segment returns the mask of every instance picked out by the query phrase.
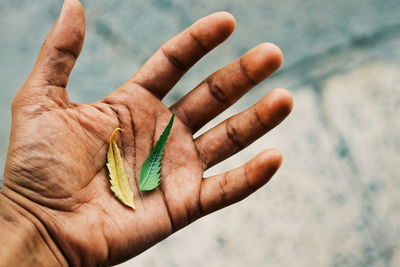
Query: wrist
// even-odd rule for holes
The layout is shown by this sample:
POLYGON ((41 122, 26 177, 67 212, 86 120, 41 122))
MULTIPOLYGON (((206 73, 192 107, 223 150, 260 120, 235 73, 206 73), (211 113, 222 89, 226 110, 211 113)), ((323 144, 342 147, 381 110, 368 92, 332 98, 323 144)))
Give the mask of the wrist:
POLYGON ((2 192, 0 194, 0 266, 67 266, 67 263, 61 253, 58 251, 44 227, 33 215, 28 212, 9 198, 2 192))

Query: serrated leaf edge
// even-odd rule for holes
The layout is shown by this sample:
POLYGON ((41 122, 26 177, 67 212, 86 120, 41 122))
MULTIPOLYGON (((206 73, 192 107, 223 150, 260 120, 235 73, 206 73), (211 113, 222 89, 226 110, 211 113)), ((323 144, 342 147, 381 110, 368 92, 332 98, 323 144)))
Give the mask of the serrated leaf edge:
POLYGON ((156 188, 160 183, 161 174, 160 176, 161 167, 161 163, 166 144, 171 130, 173 125, 175 114, 172 114, 171 119, 153 148, 143 165, 141 171, 139 182, 139 191, 150 191, 156 188), (152 174, 156 176, 151 179, 153 184, 150 188, 145 186, 149 184, 149 179, 152 174), (151 165, 147 167, 147 165, 151 165))
POLYGON ((106 165, 109 171, 110 182, 111 186, 110 187, 112 191, 119 200, 125 205, 135 210, 136 209, 133 198, 133 192, 129 184, 129 180, 127 175, 125 169, 119 147, 115 141, 115 134, 119 131, 123 130, 120 128, 116 128, 113 132, 110 138, 109 143, 109 149, 107 155, 107 161, 108 161, 106 165))

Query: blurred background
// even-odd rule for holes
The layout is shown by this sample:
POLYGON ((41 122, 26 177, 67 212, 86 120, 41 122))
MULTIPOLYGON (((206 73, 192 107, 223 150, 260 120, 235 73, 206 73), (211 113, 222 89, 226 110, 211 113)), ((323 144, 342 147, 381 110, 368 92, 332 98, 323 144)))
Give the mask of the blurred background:
MULTIPOLYGON (((321 1, 317 0, 218 0, 214 1, 196 0, 83 0, 87 13, 87 36, 84 50, 69 82, 69 95, 74 102, 84 103, 99 100, 128 79, 149 56, 164 42, 199 18, 216 11, 227 10, 237 18, 237 29, 231 38, 207 56, 191 70, 168 96, 165 103, 171 104, 194 87, 204 78, 261 42, 268 41, 280 46, 285 56, 285 62, 281 69, 268 80, 255 88, 234 106, 208 125, 206 129, 228 116, 246 108, 273 88, 284 87, 293 93, 295 101, 294 111, 287 121, 244 151, 210 170, 208 174, 218 173, 241 164, 268 146, 278 148, 284 155, 284 164, 269 184, 244 201, 198 221, 122 266, 172 267, 273 266, 287 267, 298 266, 400 266, 400 118, 400 0, 321 1)), ((29 73, 45 36, 58 16, 63 1, 46 0, 34 1, 0 0, 0 164, 3 168, 10 128, 10 104, 14 95, 29 73)))

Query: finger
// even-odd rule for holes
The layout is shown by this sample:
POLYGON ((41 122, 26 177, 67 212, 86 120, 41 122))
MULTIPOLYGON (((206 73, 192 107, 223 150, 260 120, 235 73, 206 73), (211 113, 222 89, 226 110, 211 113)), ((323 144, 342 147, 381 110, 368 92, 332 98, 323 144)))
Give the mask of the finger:
POLYGON ((268 43, 263 43, 254 48, 232 63, 224 68, 216 72, 207 78, 198 86, 183 98, 170 108, 194 133, 212 119, 234 103, 254 86, 266 78, 280 67, 282 60, 282 54, 280 49, 275 45, 268 43))
POLYGON ((54 96, 66 100, 66 93, 65 89, 71 72, 76 60, 80 53, 83 45, 85 32, 85 16, 83 7, 78 0, 65 0, 60 16, 45 40, 33 70, 28 80, 30 86, 26 86, 22 89, 34 90, 33 94, 39 94, 49 96, 54 96))
POLYGON ((245 198, 269 181, 281 165, 282 157, 278 151, 270 149, 262 152, 244 165, 240 167, 219 175, 214 176, 209 178, 203 179, 201 186, 200 197, 200 203, 203 215, 205 215, 235 203, 245 198))
POLYGON ((233 31, 235 26, 235 21, 232 15, 226 12, 217 12, 201 19, 163 45, 143 66, 132 78, 131 82, 138 84, 147 89, 160 98, 163 98, 190 67, 211 50, 228 38, 233 31))
POLYGON ((200 156, 203 161, 205 169, 209 168, 234 154, 246 147, 270 130, 279 124, 290 112, 293 105, 293 101, 289 92, 283 89, 276 89, 267 94, 264 98, 248 109, 236 115, 229 118, 200 136, 195 140, 200 156))

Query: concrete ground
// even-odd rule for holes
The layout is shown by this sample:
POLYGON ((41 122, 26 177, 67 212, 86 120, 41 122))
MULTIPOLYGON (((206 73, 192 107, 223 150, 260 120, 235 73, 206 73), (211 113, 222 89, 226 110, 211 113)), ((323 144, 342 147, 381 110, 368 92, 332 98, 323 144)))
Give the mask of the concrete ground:
MULTIPOLYGON (((167 97, 167 103, 172 103, 188 91, 211 72, 223 66, 260 42, 269 41, 281 47, 285 55, 285 62, 281 70, 270 79, 256 88, 234 106, 211 123, 206 128, 250 105, 272 88, 281 87, 289 89, 294 94, 295 106, 293 113, 287 121, 244 151, 210 170, 209 174, 221 172, 248 160, 263 148, 272 147, 280 149, 285 157, 283 167, 268 185, 244 201, 198 221, 139 256, 121 266, 231 267, 242 266, 312 266, 352 267, 361 266, 400 266, 400 139, 400 15, 400 2, 396 0, 331 1, 267 0, 222 0, 218 1, 190 0, 104 0, 90 1, 83 1, 87 9, 88 31, 85 47, 71 80, 69 90, 72 100, 83 103, 97 100, 106 95, 130 76, 159 45, 197 19, 214 11, 225 10, 234 14, 237 20, 237 30, 229 40, 194 67, 167 97)), ((0 160, 3 164, 9 135, 11 99, 30 71, 43 38, 56 18, 61 6, 61 1, 44 0, 38 1, 2 0, 0 7, 0 80, 2 94, 0 98, 0 160)))

